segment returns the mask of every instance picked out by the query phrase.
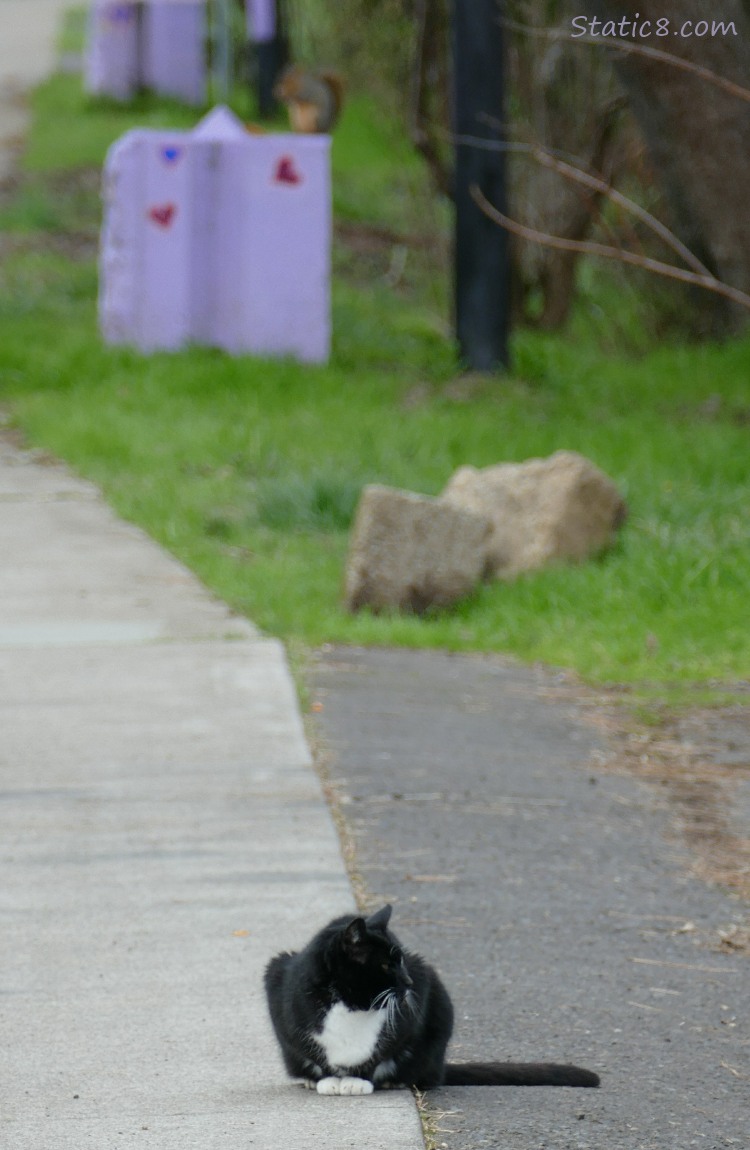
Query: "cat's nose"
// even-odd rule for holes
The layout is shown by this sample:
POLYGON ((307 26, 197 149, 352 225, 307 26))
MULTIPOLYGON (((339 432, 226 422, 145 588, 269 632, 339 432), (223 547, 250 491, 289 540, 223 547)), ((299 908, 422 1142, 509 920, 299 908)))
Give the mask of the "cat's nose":
POLYGON ((410 988, 414 986, 413 979, 409 975, 407 971, 403 969, 402 974, 402 979, 405 987, 410 988))

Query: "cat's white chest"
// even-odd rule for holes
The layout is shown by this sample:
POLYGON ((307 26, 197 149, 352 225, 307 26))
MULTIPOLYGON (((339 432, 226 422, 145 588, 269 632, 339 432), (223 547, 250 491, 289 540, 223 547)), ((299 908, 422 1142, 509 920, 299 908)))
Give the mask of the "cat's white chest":
POLYGON ((334 1068, 348 1069, 359 1066, 368 1061, 374 1053, 385 1021, 386 1012, 377 1010, 362 1011, 349 1009, 342 1003, 336 1003, 329 1010, 320 1033, 315 1036, 318 1043, 324 1051, 328 1064, 334 1068))

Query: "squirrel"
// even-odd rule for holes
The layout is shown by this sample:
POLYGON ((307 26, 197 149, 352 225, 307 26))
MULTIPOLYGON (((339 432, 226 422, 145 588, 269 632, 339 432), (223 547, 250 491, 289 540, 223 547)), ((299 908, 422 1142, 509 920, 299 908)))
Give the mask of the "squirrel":
POLYGON ((301 133, 326 133, 332 130, 342 109, 344 96, 344 83, 341 76, 332 71, 310 72, 299 66, 293 65, 285 69, 274 88, 274 98, 287 106, 292 130, 301 133))

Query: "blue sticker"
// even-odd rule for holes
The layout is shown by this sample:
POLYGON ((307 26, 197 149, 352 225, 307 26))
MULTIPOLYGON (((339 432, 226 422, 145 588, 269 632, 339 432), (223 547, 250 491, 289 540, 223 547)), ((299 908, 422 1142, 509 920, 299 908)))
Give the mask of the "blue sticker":
POLYGON ((177 146, 168 146, 162 149, 162 156, 165 162, 170 165, 176 163, 181 157, 183 149, 177 146))
POLYGON ((110 6, 106 13, 108 18, 113 24, 124 23, 129 23, 135 14, 134 8, 128 4, 115 4, 110 6))

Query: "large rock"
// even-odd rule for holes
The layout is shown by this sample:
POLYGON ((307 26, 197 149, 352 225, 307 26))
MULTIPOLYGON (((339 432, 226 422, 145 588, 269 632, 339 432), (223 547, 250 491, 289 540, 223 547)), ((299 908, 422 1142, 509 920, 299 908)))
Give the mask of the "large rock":
POLYGON ((367 606, 375 612, 392 609, 421 613, 433 607, 446 607, 471 592, 483 575, 490 524, 485 516, 444 501, 378 485, 371 485, 364 488, 358 507, 351 539, 345 579, 345 604, 352 612, 367 606))
POLYGON ((560 561, 581 561, 602 551, 612 544, 618 528, 626 518, 626 505, 614 482, 586 458, 574 452, 560 451, 546 459, 532 459, 520 464, 501 464, 480 470, 468 466, 460 468, 451 479, 441 497, 447 504, 487 516, 491 520, 492 530, 488 542, 488 573, 504 579, 560 561))

